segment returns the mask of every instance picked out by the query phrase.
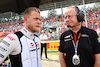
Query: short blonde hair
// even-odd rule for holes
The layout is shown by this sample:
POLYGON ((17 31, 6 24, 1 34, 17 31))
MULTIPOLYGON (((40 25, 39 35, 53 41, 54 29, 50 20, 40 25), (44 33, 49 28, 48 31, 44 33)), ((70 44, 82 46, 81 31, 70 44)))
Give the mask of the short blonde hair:
POLYGON ((36 11, 36 12, 40 13, 40 10, 38 8, 34 7, 30 7, 26 8, 26 10, 24 11, 24 15, 30 14, 32 11, 36 11))

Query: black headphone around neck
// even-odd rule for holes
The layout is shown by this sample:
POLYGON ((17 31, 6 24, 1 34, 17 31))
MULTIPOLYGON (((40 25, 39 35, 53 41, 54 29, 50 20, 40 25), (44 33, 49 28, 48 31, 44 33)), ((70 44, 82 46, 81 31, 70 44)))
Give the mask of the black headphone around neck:
POLYGON ((77 13, 77 16, 78 22, 82 22, 85 21, 84 18, 84 13, 82 12, 80 12, 79 8, 75 5, 74 7, 77 13))

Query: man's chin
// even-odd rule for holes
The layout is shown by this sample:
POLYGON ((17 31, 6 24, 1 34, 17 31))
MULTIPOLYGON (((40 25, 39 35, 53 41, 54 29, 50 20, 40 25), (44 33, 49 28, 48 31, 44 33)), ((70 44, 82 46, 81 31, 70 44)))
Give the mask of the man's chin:
POLYGON ((39 29, 36 29, 36 32, 39 32, 39 29))

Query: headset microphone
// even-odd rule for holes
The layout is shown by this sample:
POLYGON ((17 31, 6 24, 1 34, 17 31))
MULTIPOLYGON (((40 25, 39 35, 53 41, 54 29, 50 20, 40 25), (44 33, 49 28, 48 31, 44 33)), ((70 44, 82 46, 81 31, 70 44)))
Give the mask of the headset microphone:
POLYGON ((67 27, 72 27, 69 25, 67 25, 67 27))
POLYGON ((73 26, 67 25, 67 27, 75 27, 81 24, 81 23, 73 26))

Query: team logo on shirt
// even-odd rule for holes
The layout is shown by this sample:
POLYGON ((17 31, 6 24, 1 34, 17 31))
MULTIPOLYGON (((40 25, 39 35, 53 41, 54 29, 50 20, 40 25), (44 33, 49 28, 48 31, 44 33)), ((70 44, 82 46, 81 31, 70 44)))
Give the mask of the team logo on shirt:
MULTIPOLYGON (((34 45, 31 41, 30 45, 33 47, 34 45)), ((36 42, 36 45, 39 46, 39 44, 40 43, 36 42)))
POLYGON ((7 36, 11 41, 16 40, 11 36, 7 36))
POLYGON ((32 43, 29 44, 32 46, 34 46, 34 44, 32 43))

